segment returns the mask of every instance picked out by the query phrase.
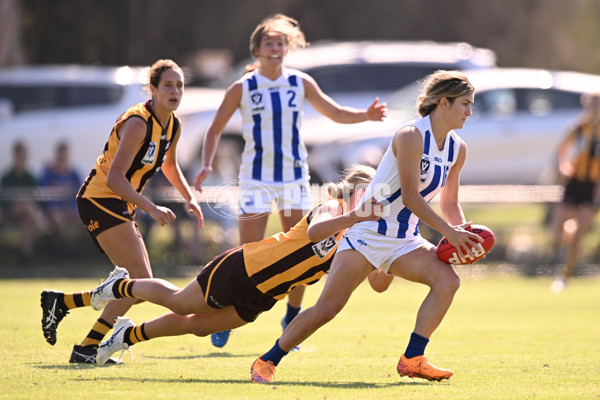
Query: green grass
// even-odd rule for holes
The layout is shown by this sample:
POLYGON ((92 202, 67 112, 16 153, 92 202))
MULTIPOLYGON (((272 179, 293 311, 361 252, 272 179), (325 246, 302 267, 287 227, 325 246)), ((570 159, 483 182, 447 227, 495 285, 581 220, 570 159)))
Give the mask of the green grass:
MULTIPOLYGON (((45 287, 73 291, 95 287, 97 279, 58 280, 0 280, 0 291, 4 300, 0 305, 0 399, 78 399, 82 398, 143 399, 393 399, 600 399, 600 277, 575 278, 564 293, 556 295, 549 292, 550 279, 469 273, 468 267, 462 267, 463 284, 447 317, 430 342, 426 353, 434 364, 455 370, 455 376, 449 381, 439 383, 398 377, 395 366, 406 345, 419 304, 427 292, 424 286, 398 280, 384 294, 377 294, 364 284, 358 289, 343 312, 304 343, 301 351, 287 356, 278 367, 274 385, 249 384, 249 368, 254 359, 271 347, 280 332, 279 321, 284 312, 285 302, 279 302, 272 311, 262 314, 256 322, 240 328, 223 350, 212 347, 209 339, 190 336, 157 339, 133 346, 134 360, 124 354, 125 364, 117 366, 78 366, 67 363, 72 345, 79 342, 89 329, 97 314, 90 309, 73 310, 60 324, 57 343, 53 348, 44 341, 40 326, 39 292, 45 287)), ((143 304, 132 309, 129 316, 138 323, 159 315, 165 310, 155 305, 143 304)), ((306 305, 313 304, 322 286, 321 282, 307 290, 306 305)), ((177 279, 176 283, 183 286, 188 280, 177 279)))

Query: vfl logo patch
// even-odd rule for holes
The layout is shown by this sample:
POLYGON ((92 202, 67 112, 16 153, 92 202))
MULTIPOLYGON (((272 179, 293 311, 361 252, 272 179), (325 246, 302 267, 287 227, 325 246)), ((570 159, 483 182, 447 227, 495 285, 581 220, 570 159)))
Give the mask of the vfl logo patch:
POLYGON ((313 251, 320 259, 324 259, 335 247, 337 243, 335 235, 330 237, 320 242, 313 245, 312 247, 313 251))
POLYGON ((150 142, 149 145, 148 149, 144 157, 141 162, 144 164, 149 165, 153 164, 155 160, 156 154, 157 144, 154 142, 150 142))
POLYGON ((251 94, 250 97, 252 111, 257 111, 264 110, 265 106, 264 107, 263 97, 262 93, 257 91, 251 94))
POLYGON ((420 167, 420 182, 423 183, 426 181, 429 175, 431 167, 431 159, 427 156, 423 156, 421 160, 420 167))

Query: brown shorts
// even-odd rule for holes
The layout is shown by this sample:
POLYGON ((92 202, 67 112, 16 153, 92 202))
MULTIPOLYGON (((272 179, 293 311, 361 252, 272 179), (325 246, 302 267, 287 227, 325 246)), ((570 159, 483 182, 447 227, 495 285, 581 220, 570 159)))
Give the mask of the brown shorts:
POLYGON ((84 225, 101 252, 104 252, 97 240, 97 235, 115 226, 126 222, 133 221, 133 217, 130 213, 126 204, 123 200, 115 198, 96 198, 92 199, 82 198, 77 198, 77 207, 79 215, 84 225))
POLYGON ((585 181, 580 181, 573 179, 568 181, 565 187, 564 195, 563 199, 563 203, 570 205, 576 206, 585 205, 592 205, 594 201, 595 184, 593 182, 585 181))
POLYGON ((274 298, 263 293, 258 290, 255 283, 248 277, 245 266, 242 248, 238 246, 219 255, 206 265, 197 277, 207 303, 211 307, 218 309, 228 306, 233 306, 240 318, 249 323, 254 321, 264 311, 270 310, 278 302, 274 298))

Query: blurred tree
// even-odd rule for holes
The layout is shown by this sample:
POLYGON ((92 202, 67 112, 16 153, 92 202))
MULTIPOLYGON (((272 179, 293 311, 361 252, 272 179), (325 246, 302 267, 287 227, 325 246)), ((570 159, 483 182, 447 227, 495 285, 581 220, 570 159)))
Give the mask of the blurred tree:
POLYGON ((19 65, 25 62, 21 41, 19 25, 20 19, 20 9, 18 0, 2 0, 0 3, 0 66, 5 65, 19 65))
POLYGON ((185 0, 64 0, 55 3, 43 0, 22 0, 21 32, 27 60, 32 63, 149 64, 158 58, 167 57, 180 61, 191 57, 197 50, 226 48, 231 51, 236 62, 248 56, 248 39, 257 22, 271 13, 282 12, 299 19, 309 41, 314 42, 321 39, 354 40, 365 39, 465 41, 477 46, 492 48, 498 55, 499 65, 579 70, 600 74, 600 53, 594 50, 600 47, 600 1, 594 0, 456 0, 452 1, 376 0, 368 3, 363 0, 254 0, 250 6, 245 0, 207 1, 185 0))

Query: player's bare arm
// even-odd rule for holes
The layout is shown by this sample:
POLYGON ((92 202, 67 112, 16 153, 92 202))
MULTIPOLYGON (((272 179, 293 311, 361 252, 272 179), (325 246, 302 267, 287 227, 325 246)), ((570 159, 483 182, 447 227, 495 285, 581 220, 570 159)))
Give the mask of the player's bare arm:
POLYGON ((162 172, 175 189, 180 193, 186 202, 186 210, 197 218, 199 228, 200 227, 204 227, 204 222, 203 215, 199 206, 188 184, 186 179, 177 162, 177 145, 181 134, 182 128, 180 124, 179 130, 175 134, 174 140, 166 153, 166 158, 161 168, 162 172))
POLYGON ((341 204, 336 200, 329 200, 316 209, 309 225, 307 233, 310 241, 317 242, 348 228, 358 222, 370 220, 378 220, 382 212, 383 207, 380 203, 373 201, 369 202, 361 208, 363 212, 357 212, 354 209, 344 214, 341 204))
POLYGON ((221 135, 227 124, 240 105, 242 94, 242 81, 237 81, 229 87, 224 96, 223 100, 216 113, 210 126, 207 131, 204 139, 202 155, 202 168, 196 176, 194 180, 194 185, 197 190, 202 191, 202 183, 212 171, 212 164, 221 135))
POLYGON ((303 78, 305 90, 305 98, 318 112, 336 122, 341 123, 357 123, 367 121, 382 121, 387 115, 387 107, 385 103, 380 104, 377 99, 365 110, 361 110, 350 107, 341 106, 330 97, 322 91, 314 79, 308 75, 304 74, 303 78))

